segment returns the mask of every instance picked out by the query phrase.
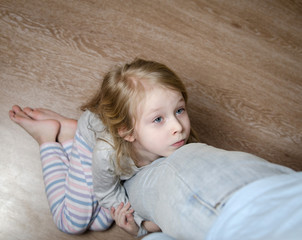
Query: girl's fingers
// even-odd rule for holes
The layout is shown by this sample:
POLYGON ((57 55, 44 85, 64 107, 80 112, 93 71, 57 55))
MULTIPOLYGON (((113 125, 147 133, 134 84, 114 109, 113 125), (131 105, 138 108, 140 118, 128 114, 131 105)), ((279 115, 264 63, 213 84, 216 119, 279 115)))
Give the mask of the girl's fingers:
POLYGON ((115 219, 115 209, 116 208, 112 207, 111 208, 110 214, 113 219, 115 219))
POLYGON ((125 220, 125 215, 124 204, 122 201, 122 204, 121 202, 115 210, 114 213, 114 218, 117 224, 118 222, 118 225, 121 224, 123 224, 125 220))
POLYGON ((129 201, 125 206, 125 210, 129 210, 129 209, 131 206, 129 201))
POLYGON ((132 213, 133 215, 134 210, 129 208, 131 208, 131 207, 130 203, 124 204, 123 202, 119 204, 119 205, 116 209, 113 207, 112 207, 110 212, 111 216, 115 221, 119 223, 125 224, 128 222, 128 218, 129 220, 131 219, 132 221, 132 217, 134 220, 132 213))
POLYGON ((132 213, 128 213, 127 212, 126 217, 127 222, 132 223, 134 222, 134 218, 132 213))
POLYGON ((125 205, 126 204, 122 203, 118 206, 117 210, 116 210, 118 214, 122 213, 125 214, 132 211, 130 208, 131 206, 129 202, 125 205))
POLYGON ((123 209, 124 205, 123 201, 122 203, 120 203, 117 209, 117 212, 119 212, 123 209))

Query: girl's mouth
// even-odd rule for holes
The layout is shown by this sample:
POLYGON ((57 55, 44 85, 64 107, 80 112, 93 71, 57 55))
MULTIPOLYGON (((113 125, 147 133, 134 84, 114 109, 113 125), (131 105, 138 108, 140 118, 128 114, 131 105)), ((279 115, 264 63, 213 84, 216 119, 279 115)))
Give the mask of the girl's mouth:
POLYGON ((184 145, 185 144, 185 140, 180 140, 182 141, 179 141, 173 144, 172 146, 175 147, 179 148, 180 147, 184 145))

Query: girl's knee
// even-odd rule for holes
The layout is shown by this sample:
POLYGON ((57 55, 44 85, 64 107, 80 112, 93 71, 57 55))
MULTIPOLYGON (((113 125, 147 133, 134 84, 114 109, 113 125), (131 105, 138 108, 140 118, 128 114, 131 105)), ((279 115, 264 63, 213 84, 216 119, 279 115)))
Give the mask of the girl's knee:
POLYGON ((70 227, 72 228, 67 228, 64 226, 65 227, 57 226, 58 229, 63 232, 71 235, 78 235, 82 234, 88 230, 87 228, 74 228, 70 227))
POLYGON ((99 212, 95 219, 93 221, 90 227, 90 230, 95 231, 102 231, 106 230, 112 226, 113 220, 111 216, 109 211, 106 209, 101 207, 99 212))
POLYGON ((89 229, 90 223, 90 221, 77 221, 73 220, 67 216, 63 216, 63 217, 59 219, 54 221, 58 229, 63 232, 68 234, 77 235, 81 234, 85 232, 89 229))

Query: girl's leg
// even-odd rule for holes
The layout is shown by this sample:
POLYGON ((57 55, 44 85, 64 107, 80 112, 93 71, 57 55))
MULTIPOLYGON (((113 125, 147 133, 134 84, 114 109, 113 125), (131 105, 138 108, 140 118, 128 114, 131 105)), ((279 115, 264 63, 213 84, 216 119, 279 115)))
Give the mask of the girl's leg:
POLYGON ((89 192, 90 197, 86 200, 91 201, 91 205, 94 210, 93 213, 95 213, 91 216, 92 220, 90 226, 90 230, 99 231, 105 230, 111 225, 113 221, 108 210, 104 208, 100 207, 96 199, 93 191, 92 174, 91 168, 92 166, 92 148, 87 145, 84 140, 79 131, 77 131, 74 138, 72 144, 72 148, 70 140, 62 144, 64 148, 69 157, 70 162, 69 177, 70 184, 70 188, 74 188, 74 198, 81 196, 81 189, 86 188, 86 191, 89 192))
POLYGON ((61 144, 54 141, 58 136, 65 140, 69 135, 74 136, 75 130, 71 127, 66 127, 66 124, 61 124, 65 118, 59 119, 54 115, 50 116, 59 120, 49 120, 49 114, 44 114, 38 111, 40 120, 33 119, 33 116, 28 116, 19 106, 14 106, 9 113, 10 118, 26 130, 41 146, 41 154, 44 178, 48 200, 54 220, 60 230, 70 233, 79 233, 83 232, 89 228, 93 230, 103 230, 108 228, 112 222, 108 210, 99 207, 97 202, 94 198, 92 190, 91 173, 91 151, 84 145, 78 144, 78 141, 66 141, 63 148, 61 144), (67 153, 70 153, 71 161, 69 159, 67 153), (83 162, 82 158, 88 160, 83 162), (73 142, 75 145, 72 149, 73 142), (88 152, 88 156, 84 155, 88 152))
POLYGON ((107 229, 112 223, 109 212, 99 206, 93 194, 91 170, 91 151, 87 147, 78 134, 77 133, 71 151, 71 157, 69 160, 63 148, 60 143, 43 144, 41 147, 41 155, 44 178, 47 196, 54 221, 58 228, 64 232, 75 234, 81 233, 89 229, 101 231, 107 229))
MULTIPOLYGON (((85 142, 79 132, 75 135, 77 124, 76 120, 67 118, 52 111, 47 109, 39 108, 33 109, 28 107, 24 109, 24 112, 32 118, 38 120, 55 119, 60 122, 61 126, 60 131, 58 135, 58 141, 61 142, 65 153, 67 154, 67 158, 70 160, 70 167, 69 172, 70 176, 74 176, 75 172, 71 172, 77 167, 78 174, 77 179, 81 179, 82 183, 85 182, 87 183, 86 189, 94 200, 92 202, 95 215, 92 216, 92 222, 90 225, 90 229, 96 231, 101 231, 108 228, 111 225, 112 221, 109 211, 107 209, 100 207, 94 197, 93 189, 92 184, 91 161, 92 157, 92 150, 85 142)), ((81 191, 78 190, 84 186, 79 186, 79 188, 75 187, 74 191, 75 195, 72 197, 77 198, 81 195, 81 191)), ((78 182, 74 184, 80 184, 78 182)))

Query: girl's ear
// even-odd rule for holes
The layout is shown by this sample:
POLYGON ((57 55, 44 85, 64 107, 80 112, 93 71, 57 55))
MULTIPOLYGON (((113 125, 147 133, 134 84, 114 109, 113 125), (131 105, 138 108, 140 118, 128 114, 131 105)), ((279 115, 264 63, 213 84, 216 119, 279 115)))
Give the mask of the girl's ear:
POLYGON ((135 140, 135 138, 132 133, 131 135, 129 134, 125 136, 124 139, 129 142, 134 142, 135 140))
POLYGON ((118 131, 118 133, 120 136, 121 137, 127 141, 129 142, 133 142, 135 141, 135 137, 134 137, 133 133, 129 133, 129 131, 125 128, 120 128, 118 131))

